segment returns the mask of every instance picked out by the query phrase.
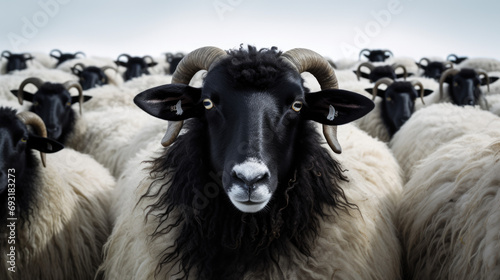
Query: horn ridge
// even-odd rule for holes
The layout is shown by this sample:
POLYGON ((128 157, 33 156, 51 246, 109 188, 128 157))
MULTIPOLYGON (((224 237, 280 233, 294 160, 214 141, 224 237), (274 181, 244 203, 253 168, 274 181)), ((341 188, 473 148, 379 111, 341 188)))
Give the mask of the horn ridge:
POLYGON ((392 79, 388 78, 382 78, 378 80, 377 80, 373 88, 373 92, 372 95, 373 95, 372 99, 373 101, 375 100, 377 95, 378 95, 378 87, 382 84, 386 84, 384 85, 390 86, 394 81, 392 79))
POLYGON ((459 70, 457 69, 451 68, 453 69, 449 69, 442 73, 441 77, 439 81, 439 89, 440 99, 444 98, 443 97, 444 92, 443 91, 443 84, 448 77, 448 76, 457 74, 458 72, 459 74, 459 70))
POLYGON ((20 84, 19 89, 17 93, 18 99, 19 104, 21 105, 23 104, 24 88, 26 85, 31 84, 35 85, 39 90, 40 86, 45 82, 39 78, 35 77, 31 77, 26 79, 20 84))
POLYGON ((63 84, 63 85, 68 91, 72 88, 76 88, 78 90, 79 94, 79 110, 81 116, 83 112, 82 108, 84 100, 83 95, 83 90, 81 86, 78 82, 72 81, 68 81, 63 84))

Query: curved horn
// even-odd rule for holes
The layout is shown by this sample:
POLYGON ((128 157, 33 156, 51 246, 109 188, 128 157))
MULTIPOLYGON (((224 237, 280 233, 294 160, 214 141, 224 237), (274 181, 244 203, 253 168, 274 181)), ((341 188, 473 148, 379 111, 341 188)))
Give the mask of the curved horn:
MULTIPOLYGON (((47 134, 45 125, 42 119, 36 114, 32 112, 26 111, 22 112, 21 112, 16 115, 26 126, 31 125, 34 129, 37 134, 42 137, 47 138, 47 134)), ((40 155, 43 166, 46 167, 45 153, 41 152, 40 151, 40 155)))
MULTIPOLYGON (((210 70, 213 65, 220 59, 226 55, 225 51, 216 47, 203 47, 198 49, 197 49, 188 54, 182 59, 172 77, 172 84, 179 83, 184 84, 188 84, 193 76, 200 70, 210 70)), ((183 126, 183 121, 170 121, 165 136, 162 138, 161 143, 166 148, 174 142, 183 126)))
POLYGON ((83 90, 81 86, 78 82, 70 81, 68 81, 63 84, 63 85, 68 91, 68 93, 71 88, 75 88, 78 90, 79 94, 79 107, 80 115, 82 115, 82 108, 84 100, 83 95, 83 90))
POLYGON ((75 57, 80 54, 84 56, 82 57, 86 57, 86 54, 84 52, 80 51, 79 51, 75 53, 74 54, 75 57))
POLYGON ((428 66, 430 62, 430 60, 428 58, 424 57, 425 58, 421 58, 418 64, 420 68, 421 65, 423 65, 422 62, 423 61, 427 62, 426 63, 425 67, 426 66, 428 66))
POLYGON ((365 62, 361 63, 358 67, 356 72, 358 81, 360 81, 361 72, 360 69, 364 66, 365 66, 370 69, 370 72, 374 70, 373 69, 376 67, 370 62, 365 62))
POLYGON ((393 64, 392 67, 394 70, 395 72, 398 68, 402 68, 403 70, 403 75, 404 81, 406 81, 407 75, 407 71, 405 66, 401 64, 393 64))
POLYGON ((74 67, 71 67, 72 72, 76 75, 77 75, 79 74, 75 73, 75 70, 77 70, 81 72, 82 71, 85 69, 85 65, 82 63, 76 63, 76 64, 72 66, 74 67), (81 67, 81 70, 76 68, 79 67, 77 66, 81 67))
POLYGON ((359 54, 358 59, 359 60, 361 60, 361 57, 364 52, 366 52, 371 53, 370 49, 364 48, 366 49, 362 49, 359 54))
POLYGON ((50 53, 49 53, 51 57, 58 58, 60 58, 62 54, 62 52, 58 49, 53 49, 53 51, 52 49, 50 53), (56 56, 52 53, 56 52, 60 55, 58 56, 56 56))
POLYGON ((145 62, 146 58, 148 58, 152 61, 150 62, 155 62, 153 58, 151 57, 153 56, 147 55, 146 55, 142 57, 145 62))
MULTIPOLYGON (((320 85, 322 90, 329 89, 338 89, 338 82, 333 68, 323 56, 309 49, 292 49, 282 54, 282 57, 287 60, 296 68, 299 73, 308 72, 312 74, 317 80, 320 85)), ((323 125, 323 133, 328 144, 333 151, 339 154, 342 150, 337 138, 337 126, 331 126, 323 125)))
POLYGON ((391 57, 394 57, 393 53, 392 52, 392 51, 386 49, 385 51, 384 49, 384 54, 389 53, 391 57))
POLYGON ((488 74, 484 71, 477 71, 478 76, 484 75, 486 80, 487 85, 487 89, 489 93, 490 91, 490 80, 488 74))
POLYGON ((454 54, 451 54, 447 56, 447 60, 453 62, 458 60, 458 56, 454 54), (454 60, 450 60, 450 56, 452 58, 454 58, 454 60))
POLYGON ((1 54, 1 57, 7 58, 8 59, 12 54, 11 52, 6 50, 7 51, 3 51, 1 54), (8 56, 5 55, 7 54, 8 56))
POLYGON ((425 105, 424 98, 423 100, 424 94, 424 87, 422 83, 418 81, 415 80, 411 81, 411 83, 414 88, 416 87, 414 86, 418 86, 420 89, 420 97, 423 104, 425 105))
POLYGON ((115 72, 119 71, 117 69, 111 66, 104 66, 100 68, 103 72, 109 69, 111 69, 115 71, 115 72))
POLYGON ((19 104, 22 105, 23 103, 24 87, 30 83, 34 85, 39 89, 42 84, 44 83, 43 80, 40 79, 35 77, 31 77, 26 79, 20 84, 19 89, 17 93, 18 99, 19 104))
POLYGON ((131 56, 127 54, 120 54, 117 59, 118 62, 122 56, 126 57, 127 58, 127 62, 131 57, 131 56))
POLYGON ((456 69, 449 69, 444 72, 443 72, 439 81, 439 91, 440 97, 442 100, 443 96, 443 84, 447 78, 448 76, 457 74, 460 71, 456 69))
POLYGON ((443 62, 443 66, 446 68, 451 68, 449 69, 453 68, 453 63, 450 61, 445 61, 447 62, 443 62))
POLYGON ((373 101, 375 100, 377 95, 378 95, 378 89, 379 85, 384 84, 388 87, 394 82, 392 79, 388 78, 382 78, 378 80, 377 81, 374 86, 373 89, 372 95, 373 95, 372 99, 373 101))

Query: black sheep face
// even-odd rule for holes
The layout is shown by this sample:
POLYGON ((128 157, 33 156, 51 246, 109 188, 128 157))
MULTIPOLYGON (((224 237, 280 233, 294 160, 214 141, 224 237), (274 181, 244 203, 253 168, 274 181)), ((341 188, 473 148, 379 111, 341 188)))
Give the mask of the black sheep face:
POLYGON ((73 71, 79 78, 79 82, 82 87, 83 90, 87 90, 95 87, 104 85, 108 83, 108 79, 104 72, 101 68, 93 66, 89 66, 80 71, 81 70, 77 70, 73 71))
POLYGON ((472 69, 462 69, 458 74, 454 75, 447 81, 450 85, 450 95, 454 104, 461 105, 461 106, 468 105, 475 106, 478 102, 482 95, 481 87, 481 81, 479 77, 476 72, 472 69))
POLYGON ((121 66, 126 67, 126 72, 125 70, 124 77, 125 81, 144 75, 149 75, 150 73, 148 69, 149 67, 153 67, 157 65, 157 62, 151 61, 153 62, 146 62, 146 57, 133 57, 127 56, 128 59, 127 62, 121 61, 119 60, 114 62, 118 65, 121 66))
POLYGON ((390 56, 386 50, 373 50, 368 54, 364 54, 365 57, 371 62, 384 62, 387 58, 391 57, 390 56))
POLYGON ((310 120, 329 125, 337 125, 349 122, 364 115, 373 108, 373 103, 363 96, 343 90, 331 89, 310 93, 304 86, 300 74, 281 58, 277 50, 258 51, 250 46, 248 51, 244 50, 236 51, 216 64, 206 75, 203 88, 199 89, 177 84, 166 85, 148 90, 138 95, 135 99, 136 104, 148 113, 163 119, 175 121, 191 118, 198 118, 206 122, 208 138, 209 159, 212 169, 222 175, 222 187, 232 204, 240 211, 246 213, 254 213, 263 210, 272 198, 279 182, 287 182, 291 175, 290 165, 294 160, 295 151, 301 147, 298 141, 299 130, 305 122, 310 120))
POLYGON ((373 69, 369 75, 369 81, 373 83, 377 81, 382 78, 389 78, 393 80, 395 80, 398 78, 393 67, 389 65, 386 65, 382 66, 378 66, 373 69))
POLYGON ((34 58, 29 54, 25 53, 21 54, 17 54, 7 53, 10 55, 7 55, 3 54, 2 56, 8 60, 6 70, 7 72, 11 72, 17 70, 23 70, 27 68, 27 61, 31 60, 34 58))
POLYGON ((423 76, 425 77, 432 78, 436 80, 439 80, 443 72, 447 70, 448 68, 445 64, 441 62, 440 62, 435 61, 431 62, 427 65, 420 65, 420 66, 424 71, 423 76))

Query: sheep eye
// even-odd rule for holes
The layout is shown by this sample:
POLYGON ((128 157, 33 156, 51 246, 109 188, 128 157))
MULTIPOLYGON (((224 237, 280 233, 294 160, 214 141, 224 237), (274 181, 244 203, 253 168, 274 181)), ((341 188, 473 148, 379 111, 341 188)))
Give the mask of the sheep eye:
POLYGON ((38 106, 39 104, 39 102, 35 101, 33 102, 33 106, 38 106))
POLYGON ((27 138, 25 137, 23 137, 19 140, 23 143, 26 143, 27 142, 27 138))
POLYGON ((66 104, 66 106, 71 106, 72 105, 71 102, 68 101, 66 104))
POLYGON ((458 83, 456 81, 453 86, 456 87, 458 86, 458 83))
POLYGON ((392 98, 390 97, 386 97, 386 101, 391 102, 392 100, 392 98))
POLYGON ((292 109, 297 112, 298 112, 302 109, 303 103, 300 101, 295 101, 292 105, 292 109))
POLYGON ((204 99, 203 102, 204 107, 208 110, 212 109, 214 106, 213 102, 210 99, 206 98, 208 99, 204 99))

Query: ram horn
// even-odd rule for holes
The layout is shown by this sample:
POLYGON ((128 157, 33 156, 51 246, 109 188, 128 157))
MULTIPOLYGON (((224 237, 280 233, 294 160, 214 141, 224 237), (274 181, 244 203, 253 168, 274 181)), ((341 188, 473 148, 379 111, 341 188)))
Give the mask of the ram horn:
POLYGON ((370 69, 370 72, 372 72, 375 67, 371 62, 365 62, 361 63, 358 67, 356 72, 358 81, 360 81, 361 72, 361 68, 364 66, 370 69))
POLYGON ((142 57, 145 62, 146 58, 149 58, 151 60, 151 64, 152 63, 156 61, 151 57, 153 56, 147 55, 146 55, 142 57))
POLYGON ((458 60, 458 56, 454 54, 451 54, 447 56, 447 61, 456 62, 458 60), (449 59, 451 58, 454 58, 454 60, 449 59))
POLYGON ((24 80, 23 81, 20 85, 17 94, 19 104, 21 105, 23 104, 24 96, 24 87, 30 83, 37 87, 37 91, 44 82, 39 78, 33 77, 31 77, 24 80))
POLYGON ((25 60, 30 60, 34 58, 30 53, 23 53, 23 56, 25 60))
POLYGON ((425 91, 423 84, 421 82, 414 80, 415 81, 411 81, 412 86, 415 88, 417 85, 420 89, 420 97, 423 104, 424 105, 425 105, 424 98, 423 100, 424 94, 424 89, 425 91))
POLYGON ((443 66, 447 69, 452 69, 453 67, 453 63, 450 61, 445 61, 447 62, 443 62, 443 66))
POLYGON ((372 100, 375 101, 375 100, 378 95, 378 88, 381 84, 385 84, 388 88, 394 81, 392 79, 388 78, 382 78, 378 80, 377 81, 373 88, 372 96, 372 100))
MULTIPOLYGON (((44 123, 42 119, 36 114, 32 112, 26 111, 22 112, 21 112, 16 115, 26 126, 31 125, 39 136, 46 138, 47 136, 46 128, 44 123)), ((40 155, 43 166, 46 167, 46 162, 45 153, 41 152, 40 151, 40 155)))
POLYGON ((361 60, 361 57, 365 51, 366 52, 371 53, 371 51, 370 50, 365 48, 366 49, 362 49, 359 54, 358 59, 359 60, 361 60))
MULTIPOLYGON (((191 52, 182 59, 172 77, 172 84, 180 83, 181 84, 188 84, 196 73, 201 70, 210 70, 216 62, 226 55, 225 51, 216 47, 202 47, 191 52)), ((170 121, 165 135, 162 139, 161 144, 165 147, 167 147, 173 143, 182 129, 183 121, 170 121)))
MULTIPOLYGON (((292 49, 282 54, 282 57, 290 62, 296 69, 298 73, 309 72, 315 77, 320 85, 322 90, 331 89, 338 89, 338 82, 333 68, 323 56, 311 50, 307 49, 298 48, 296 49, 292 49)), ((323 125, 323 133, 328 144, 335 153, 340 154, 342 150, 337 138, 337 127, 333 126, 323 125)))
POLYGON ((1 53, 1 57, 7 58, 7 59, 13 54, 9 51, 4 51, 1 53), (8 56, 6 56, 7 53, 8 56))
POLYGON ((71 88, 75 88, 78 90, 79 94, 79 110, 81 116, 82 114, 82 108, 84 100, 83 94, 83 90, 81 86, 78 82, 70 81, 68 81, 63 84, 63 85, 68 91, 68 93, 71 88))
POLYGON ((122 56, 126 57, 128 62, 129 59, 130 61, 131 56, 127 54, 120 54, 116 60, 117 61, 119 61, 122 56))
POLYGON ((389 53, 391 57, 394 57, 393 53, 391 52, 393 51, 388 50, 384 50, 384 55, 387 53, 389 53))
POLYGON ((428 66, 430 64, 430 60, 428 58, 424 57, 425 58, 421 58, 418 64, 419 67, 424 66, 428 66), (423 66, 422 61, 425 61, 426 63, 426 65, 424 65, 423 66))
POLYGON ((86 57, 86 54, 84 52, 80 51, 76 52, 74 55, 75 57, 80 54, 84 57, 86 57))
POLYGON ((79 76, 79 74, 85 69, 85 65, 82 63, 77 63, 71 67, 71 71, 74 72, 72 73, 79 76), (81 69, 77 69, 77 67, 81 67, 81 69), (79 71, 80 73, 76 73, 75 71, 79 71))
POLYGON ((488 92, 490 92, 490 80, 488 74, 484 71, 477 71, 477 75, 479 76, 484 75, 484 76, 486 80, 487 88, 488 92))
POLYGON ((53 49, 53 51, 52 49, 50 53, 49 53, 51 57, 53 57, 57 59, 61 57, 62 53, 59 49, 53 49), (53 53, 55 52, 59 54, 59 56, 55 56, 53 53))
POLYGON ((404 81, 406 81, 407 75, 407 71, 405 66, 401 64, 394 64, 391 66, 395 72, 398 68, 404 69, 403 70, 403 77, 404 81))
POLYGON ((450 75, 456 75, 460 71, 456 69, 449 69, 442 73, 442 74, 439 81, 439 89, 440 99, 444 98, 443 97, 444 92, 443 91, 443 84, 450 75))

